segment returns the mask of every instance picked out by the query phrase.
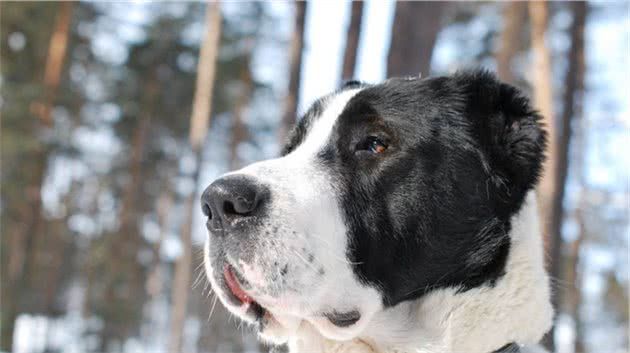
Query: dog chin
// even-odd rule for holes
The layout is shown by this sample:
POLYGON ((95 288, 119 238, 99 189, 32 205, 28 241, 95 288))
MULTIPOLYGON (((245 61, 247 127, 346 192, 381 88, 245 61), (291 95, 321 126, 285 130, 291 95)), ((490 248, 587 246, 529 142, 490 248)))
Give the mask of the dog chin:
MULTIPOLYGON (((335 341, 346 341, 351 340, 357 337, 367 324, 368 319, 365 315, 358 321, 350 326, 346 327, 339 327, 335 325, 324 315, 316 315, 316 316, 300 313, 285 306, 279 307, 267 306, 256 301, 248 305, 255 309, 236 306, 230 303, 227 304, 228 309, 244 321, 256 324, 259 337, 268 343, 279 344, 287 343, 288 339, 304 336, 316 336, 335 341)), ((264 303, 264 299, 260 300, 264 303)))
POLYGON ((357 337, 367 324, 369 320, 368 315, 362 315, 361 319, 349 327, 339 327, 331 323, 325 315, 312 316, 299 314, 285 306, 277 308, 258 303, 257 298, 251 297, 252 302, 238 304, 240 299, 232 293, 227 285, 223 285, 215 277, 213 285, 217 289, 217 294, 222 302, 229 311, 244 321, 255 325, 259 336, 263 341, 274 344, 282 344, 287 343, 289 339, 304 336, 317 336, 334 341, 348 341, 357 337))
POLYGON ((355 339, 365 326, 363 320, 352 327, 344 328, 337 327, 329 322, 325 317, 317 318, 301 318, 294 316, 271 314, 271 311, 267 310, 265 316, 260 325, 258 335, 264 341, 275 344, 282 344, 287 343, 290 339, 311 337, 309 338, 317 337, 324 338, 331 341, 337 341, 341 342, 355 339))

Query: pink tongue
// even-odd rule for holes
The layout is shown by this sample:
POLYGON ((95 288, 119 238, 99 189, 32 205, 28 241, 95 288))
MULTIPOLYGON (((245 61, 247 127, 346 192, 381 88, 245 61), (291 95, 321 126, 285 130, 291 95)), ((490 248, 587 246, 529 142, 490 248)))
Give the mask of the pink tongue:
POLYGON ((230 266, 226 264, 223 270, 224 277, 229 288, 233 295, 237 297, 242 303, 247 304, 251 304, 254 300, 242 290, 238 283, 230 266))

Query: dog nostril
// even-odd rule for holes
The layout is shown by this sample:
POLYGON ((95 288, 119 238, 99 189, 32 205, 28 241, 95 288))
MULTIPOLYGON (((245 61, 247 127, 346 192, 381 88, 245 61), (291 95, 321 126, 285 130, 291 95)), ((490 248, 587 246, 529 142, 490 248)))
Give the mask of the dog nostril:
POLYGON ((202 212, 207 216, 209 220, 211 220, 213 215, 212 216, 212 212, 210 206, 206 203, 207 204, 203 204, 202 208, 202 212))
POLYGON ((234 215, 239 213, 235 210, 234 204, 230 201, 225 201, 223 205, 223 210, 225 215, 234 215))
POLYGON ((247 217, 255 216, 255 212, 260 205, 269 198, 269 190, 264 186, 246 177, 229 177, 221 178, 212 183, 204 192, 202 196, 202 209, 204 213, 213 223, 220 221, 227 227, 232 227, 236 224, 230 224, 247 217))

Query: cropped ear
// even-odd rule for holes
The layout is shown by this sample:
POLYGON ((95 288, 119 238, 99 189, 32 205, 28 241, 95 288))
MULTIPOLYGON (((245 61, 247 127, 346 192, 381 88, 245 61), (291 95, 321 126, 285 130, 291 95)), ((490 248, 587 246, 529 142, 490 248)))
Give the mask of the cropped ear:
POLYGON ((505 197, 520 205, 527 191, 535 187, 542 171, 547 142, 546 133, 542 126, 542 117, 532 108, 528 99, 517 88, 501 82, 492 74, 486 71, 480 70, 457 73, 454 77, 458 86, 463 88, 466 104, 465 113, 472 123, 472 129, 484 152, 489 169, 495 173, 492 178, 499 190, 505 189, 505 197))

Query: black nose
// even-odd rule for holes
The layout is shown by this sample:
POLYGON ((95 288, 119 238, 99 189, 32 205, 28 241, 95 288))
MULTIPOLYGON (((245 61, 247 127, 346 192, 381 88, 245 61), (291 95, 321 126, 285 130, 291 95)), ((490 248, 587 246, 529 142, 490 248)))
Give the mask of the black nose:
POLYGON ((219 179, 213 182, 204 192, 201 199, 202 206, 202 210, 208 218, 208 226, 216 230, 227 228, 233 225, 237 220, 257 214, 257 211, 261 209, 263 204, 269 199, 269 193, 268 188, 250 177, 239 175, 231 175, 219 179))

